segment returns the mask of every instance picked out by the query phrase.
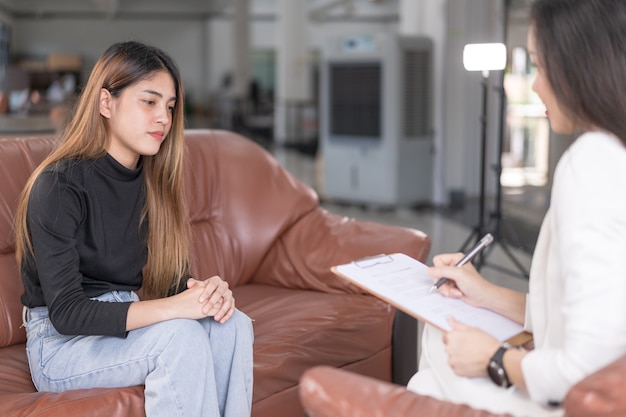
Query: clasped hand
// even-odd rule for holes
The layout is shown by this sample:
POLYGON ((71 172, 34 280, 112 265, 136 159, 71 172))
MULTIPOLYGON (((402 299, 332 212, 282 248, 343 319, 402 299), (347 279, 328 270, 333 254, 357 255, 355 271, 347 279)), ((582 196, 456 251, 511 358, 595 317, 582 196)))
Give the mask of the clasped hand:
POLYGON ((202 281, 191 278, 187 281, 187 290, 175 296, 180 301, 179 305, 189 312, 183 314, 188 318, 195 318, 195 319, 212 316, 217 322, 222 323, 226 322, 233 314, 235 310, 235 300, 227 282, 223 280, 217 275, 202 281))

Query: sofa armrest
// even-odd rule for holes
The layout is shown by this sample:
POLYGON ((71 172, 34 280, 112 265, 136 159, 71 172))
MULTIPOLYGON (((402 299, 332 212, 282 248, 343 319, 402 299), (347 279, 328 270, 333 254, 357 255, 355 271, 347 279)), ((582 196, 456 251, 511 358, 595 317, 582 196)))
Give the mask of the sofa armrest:
MULTIPOLYGON (((354 219, 332 213, 320 207, 316 207, 291 226, 286 232, 282 234, 267 254, 251 281, 252 283, 285 288, 317 291, 326 293, 345 294, 363 294, 367 292, 331 272, 331 266, 347 263, 362 257, 380 254, 401 252, 425 262, 430 250, 431 240, 425 233, 414 229, 354 219)), ((393 363, 392 378, 395 383, 406 383, 417 369, 417 320, 399 311, 395 315, 393 334, 393 363)))
POLYGON ((626 396, 624 396, 624 388, 626 385, 626 354, 617 360, 584 379, 572 387, 565 398, 563 405, 568 417, 619 417, 626 416, 626 396))
POLYGON ((432 397, 422 396, 407 390, 403 387, 346 371, 324 366, 320 366, 307 370, 300 380, 299 392, 300 398, 308 417, 403 417, 410 416, 417 417, 421 416, 436 417, 497 417, 489 412, 472 409, 465 405, 461 405, 440 401, 432 397))
POLYGON ((253 283, 296 289, 312 290, 329 293, 365 293, 361 289, 330 272, 332 266, 348 263, 359 258, 386 253, 402 252, 419 260, 425 262, 430 250, 430 238, 419 230, 350 218, 332 213, 320 207, 316 207, 296 222, 279 237, 265 257, 252 280, 253 283))

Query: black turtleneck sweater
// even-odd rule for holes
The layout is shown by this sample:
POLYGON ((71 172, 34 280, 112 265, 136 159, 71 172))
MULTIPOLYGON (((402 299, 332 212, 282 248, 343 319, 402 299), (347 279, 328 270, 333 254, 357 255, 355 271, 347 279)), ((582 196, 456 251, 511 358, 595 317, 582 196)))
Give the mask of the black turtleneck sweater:
POLYGON ((35 257, 26 257, 21 267, 25 291, 21 299, 26 307, 48 306, 51 323, 61 334, 76 335, 110 335, 124 337, 129 302, 102 302, 89 299, 113 290, 132 291, 139 289, 142 283, 142 270, 147 258, 146 238, 148 226, 144 223, 140 228, 140 219, 145 200, 144 176, 140 165, 136 170, 127 169, 110 156, 92 160, 65 160, 45 170, 36 181, 30 196, 27 219, 35 257))

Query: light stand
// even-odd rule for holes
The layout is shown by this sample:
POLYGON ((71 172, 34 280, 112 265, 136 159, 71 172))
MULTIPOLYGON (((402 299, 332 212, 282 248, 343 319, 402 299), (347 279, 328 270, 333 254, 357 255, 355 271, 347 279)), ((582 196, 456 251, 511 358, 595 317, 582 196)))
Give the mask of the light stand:
MULTIPOLYGON (((500 120, 500 136, 498 146, 498 156, 499 160, 496 169, 498 173, 496 212, 492 214, 491 218, 496 224, 494 229, 485 224, 485 183, 487 136, 488 80, 490 70, 503 70, 506 65, 506 48, 504 44, 498 43, 488 44, 469 44, 465 46, 463 56, 464 67, 468 71, 482 71, 482 79, 481 83, 482 89, 481 138, 481 144, 479 212, 478 222, 462 246, 460 250, 465 253, 469 245, 474 245, 489 231, 494 237, 494 241, 489 251, 499 244, 524 277, 529 277, 523 266, 513 255, 509 248, 501 240, 501 177, 500 179, 503 135, 503 121, 500 120)), ((478 270, 483 264, 485 259, 489 252, 485 251, 475 258, 474 264, 478 270)), ((501 89, 501 107, 504 103, 504 88, 502 84, 501 89)))
MULTIPOLYGON (((513 263, 523 277, 528 278, 529 274, 525 268, 521 263, 513 254, 506 243, 506 241, 502 236, 502 222, 504 219, 502 208, 502 183, 501 179, 502 169, 502 160, 504 136, 504 116, 506 113, 506 93, 504 89, 504 74, 502 74, 502 82, 499 88, 500 94, 500 121, 498 139, 497 162, 493 167, 497 175, 496 192, 496 202, 495 210, 490 213, 490 218, 489 225, 494 225, 487 228, 494 237, 494 239, 513 263)), ((510 273, 511 271, 494 264, 490 264, 491 267, 510 273)), ((509 234, 515 234, 511 228, 509 228, 509 234)), ((488 252, 484 251, 483 256, 487 256, 488 252)), ((488 248, 489 251, 494 248, 488 248)))
MULTIPOLYGON (((482 110, 480 119, 481 133, 480 174, 480 179, 478 215, 478 222, 474 227, 466 240, 461 247, 461 252, 466 252, 469 246, 472 246, 480 240, 487 232, 484 213, 485 211, 485 197, 486 159, 487 137, 487 131, 486 127, 487 121, 488 83, 489 70, 484 70, 482 74, 481 86, 482 88, 482 110)), ((482 264, 484 253, 476 256, 474 263, 477 268, 482 264)))

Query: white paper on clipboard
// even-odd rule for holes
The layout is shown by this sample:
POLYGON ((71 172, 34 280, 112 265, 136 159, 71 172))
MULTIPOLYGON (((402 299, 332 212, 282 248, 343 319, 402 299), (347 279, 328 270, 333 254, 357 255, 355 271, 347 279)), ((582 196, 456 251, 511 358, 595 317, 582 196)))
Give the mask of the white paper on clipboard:
POLYGON ((445 297, 437 292, 429 293, 434 281, 426 272, 427 266, 415 259, 404 254, 397 253, 390 255, 380 255, 356 260, 350 263, 333 267, 332 271, 337 275, 347 280, 378 297, 419 320, 427 322, 445 331, 451 330, 448 321, 450 316, 461 322, 481 329, 491 334, 499 340, 504 341, 510 340, 524 331, 523 326, 499 314, 489 310, 472 306, 461 300, 445 297))

